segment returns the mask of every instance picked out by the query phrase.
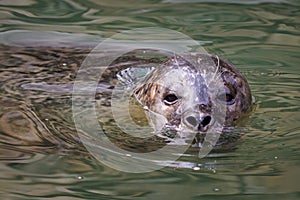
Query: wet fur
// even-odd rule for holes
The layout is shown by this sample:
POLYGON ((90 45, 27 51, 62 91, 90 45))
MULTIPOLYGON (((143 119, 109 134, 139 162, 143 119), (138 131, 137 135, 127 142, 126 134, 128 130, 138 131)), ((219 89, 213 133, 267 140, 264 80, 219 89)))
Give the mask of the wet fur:
MULTIPOLYGON (((245 115, 250 112, 253 104, 252 99, 250 88, 246 79, 235 67, 224 60, 214 55, 210 55, 212 60, 218 68, 218 72, 217 73, 221 74, 224 83, 229 89, 231 93, 235 94, 235 103, 226 107, 227 109, 225 122, 224 126, 231 126, 235 125, 238 120, 245 115)), ((164 115, 168 121, 169 124, 177 126, 181 123, 181 117, 177 110, 180 104, 173 105, 168 108, 163 112, 156 107, 155 104, 163 99, 164 95, 168 92, 168 88, 164 88, 160 85, 156 83, 163 77, 162 70, 158 68, 156 69, 143 80, 136 88, 134 92, 135 98, 144 106, 153 111, 164 115)), ((182 66, 191 65, 185 58, 185 56, 179 56, 169 59, 162 67, 168 67, 173 69, 178 68, 182 66), (174 63, 176 60, 176 65, 174 63)), ((201 57, 202 53, 193 57, 201 57)), ((193 71, 193 67, 191 66, 191 71, 193 71)), ((190 59, 188 54, 186 57, 190 59)))

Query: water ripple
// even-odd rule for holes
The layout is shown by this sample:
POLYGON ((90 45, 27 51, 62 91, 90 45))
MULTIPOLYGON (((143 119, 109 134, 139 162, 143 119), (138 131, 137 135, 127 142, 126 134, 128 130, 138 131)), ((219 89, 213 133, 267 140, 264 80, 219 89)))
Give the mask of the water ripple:
POLYGON ((217 195, 225 199, 242 199, 246 197, 278 199, 296 199, 299 195, 299 131, 300 110, 299 101, 299 85, 300 75, 299 66, 299 2, 295 0, 249 0, 245 1, 229 0, 217 0, 211 1, 203 0, 125 1, 41 0, 1 0, 0 5, 1 26, 0 33, 0 155, 0 189, 2 199, 89 199, 132 199, 136 198, 159 199, 215 199, 217 195), (146 26, 163 27, 180 31, 201 42, 208 52, 220 55, 234 64, 247 77, 256 101, 256 109, 235 128, 242 135, 234 149, 228 151, 212 152, 208 157, 198 160, 196 150, 188 150, 178 161, 161 163, 170 165, 162 170, 144 174, 127 174, 109 168, 92 158, 82 145, 77 136, 72 117, 70 92, 75 75, 85 55, 99 42, 115 33, 133 28, 146 26))

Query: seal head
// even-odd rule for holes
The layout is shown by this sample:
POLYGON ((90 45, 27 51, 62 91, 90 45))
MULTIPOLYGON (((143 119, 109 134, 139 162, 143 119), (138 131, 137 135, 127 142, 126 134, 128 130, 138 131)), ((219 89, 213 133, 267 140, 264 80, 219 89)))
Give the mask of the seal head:
POLYGON ((149 110, 148 118, 155 130, 159 131, 166 126, 173 128, 175 130, 181 130, 199 133, 205 133, 218 119, 219 115, 212 111, 216 104, 222 104, 225 110, 223 126, 232 126, 243 116, 251 111, 252 103, 252 98, 249 86, 246 80, 240 72, 232 65, 216 56, 204 54, 189 54, 181 56, 176 56, 171 58, 162 65, 156 68, 143 79, 137 86, 134 91, 134 96, 145 108, 149 110), (217 85, 213 85, 217 76, 222 81, 217 85), (158 117, 150 113, 155 113, 163 117, 158 117), (206 67, 214 64, 214 68, 208 68, 206 67), (205 65, 205 67, 199 66, 200 65, 205 65), (207 73, 211 69, 211 73, 207 73))

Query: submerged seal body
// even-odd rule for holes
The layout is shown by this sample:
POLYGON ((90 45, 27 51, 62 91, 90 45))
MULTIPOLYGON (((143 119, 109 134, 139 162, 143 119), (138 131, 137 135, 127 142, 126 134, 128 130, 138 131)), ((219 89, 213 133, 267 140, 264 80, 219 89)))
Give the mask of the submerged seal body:
POLYGON ((245 78, 234 66, 214 55, 199 54, 195 53, 181 56, 176 56, 170 59, 147 75, 136 87, 134 91, 134 95, 135 99, 152 113, 156 113, 163 117, 154 117, 158 115, 147 115, 155 129, 159 131, 166 125, 176 130, 200 133, 205 133, 217 120, 223 112, 223 116, 222 127, 228 127, 233 126, 243 116, 250 112, 253 104, 252 97, 249 85, 245 78), (220 79, 219 84, 213 79, 220 79), (217 107, 217 103, 223 110, 223 111, 217 107))

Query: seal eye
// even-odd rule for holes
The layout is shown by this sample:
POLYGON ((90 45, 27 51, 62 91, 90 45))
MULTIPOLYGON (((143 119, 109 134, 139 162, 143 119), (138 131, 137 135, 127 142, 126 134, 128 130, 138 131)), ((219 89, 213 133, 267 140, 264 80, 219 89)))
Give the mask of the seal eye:
POLYGON ((164 101, 165 104, 170 105, 175 104, 177 102, 178 98, 175 94, 169 94, 165 96, 163 101, 164 101))
POLYGON ((231 105, 235 103, 235 98, 232 94, 228 93, 224 93, 220 95, 216 98, 220 101, 226 103, 226 105, 231 105))
POLYGON ((235 101, 234 96, 229 93, 226 93, 226 97, 225 97, 227 105, 232 105, 235 101))

